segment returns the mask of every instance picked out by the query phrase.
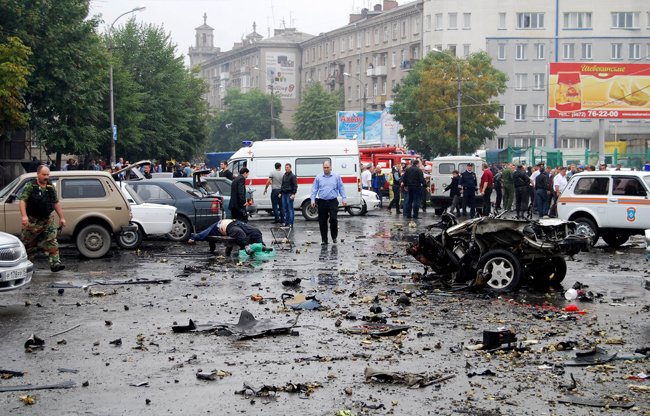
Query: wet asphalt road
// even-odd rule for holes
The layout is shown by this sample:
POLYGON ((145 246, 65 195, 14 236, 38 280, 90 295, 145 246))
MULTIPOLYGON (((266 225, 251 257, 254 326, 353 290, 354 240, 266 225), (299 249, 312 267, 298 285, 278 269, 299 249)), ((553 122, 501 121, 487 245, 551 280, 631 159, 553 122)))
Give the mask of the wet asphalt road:
MULTIPOLYGON (((579 281, 589 285, 589 290, 604 296, 592 303, 572 302, 586 312, 575 321, 562 320, 567 303, 560 291, 522 289, 516 294, 493 297, 479 291, 445 296, 430 289, 407 306, 395 304, 400 292, 422 289, 409 275, 424 268, 404 253, 406 246, 435 219, 430 211, 411 229, 406 219, 377 210, 361 218, 340 214, 340 243, 321 248, 317 223, 297 218, 294 232, 295 248, 278 252, 274 261, 254 262, 210 255, 206 242, 191 246, 158 239, 145 241, 138 253, 113 249, 110 256, 99 260, 82 260, 70 245, 63 244, 64 273, 50 274, 44 257, 36 258, 36 276, 27 288, 0 295, 0 369, 28 372, 21 378, 0 379, 0 387, 25 384, 44 385, 73 380, 77 386, 67 389, 0 393, 1 414, 115 415, 122 414, 208 414, 333 415, 345 408, 354 414, 447 415, 470 410, 469 414, 566 415, 601 413, 601 409, 563 405, 555 400, 566 395, 557 385, 570 383, 570 372, 578 382, 574 393, 589 398, 605 397, 613 403, 634 402, 637 415, 650 411, 648 391, 636 391, 628 386, 650 386, 650 381, 625 379, 650 370, 644 360, 617 360, 598 367, 565 367, 565 374, 554 374, 553 367, 574 354, 552 348, 558 341, 599 344, 607 350, 628 357, 639 347, 650 346, 650 321, 642 306, 650 303, 650 294, 641 287, 647 260, 639 238, 616 250, 600 245, 569 263, 565 289, 579 281), (270 318, 283 322, 298 316, 273 300, 297 291, 317 297, 328 310, 301 312, 295 333, 247 340, 201 333, 173 333, 170 326, 196 321, 236 322, 242 310, 249 310, 257 319, 270 318), (380 338, 338 333, 339 329, 360 324, 344 317, 370 315, 367 301, 378 295, 383 312, 392 314, 388 322, 411 326, 403 335, 380 338), (530 353, 489 353, 455 349, 481 339, 483 329, 512 328, 520 340, 532 340, 530 353), (365 383, 364 370, 368 366, 378 370, 429 374, 434 378, 455 374, 455 378, 420 389, 409 389, 403 384, 365 383), (92 298, 85 289, 66 289, 62 295, 48 285, 54 282, 91 283, 97 279, 172 278, 170 284, 94 286, 90 289, 116 294, 92 298), (274 398, 234 394, 245 384, 283 386, 289 383, 320 383, 310 394, 279 392, 274 398), (45 348, 26 351, 23 345, 32 332, 45 340, 45 348), (198 380, 196 372, 227 371, 225 376, 212 381, 198 380), (466 373, 489 366, 497 375, 468 377, 466 373), (286 289, 280 281, 298 277, 302 279, 299 289, 286 289), (184 275, 184 265, 198 266, 203 272, 184 275), (36 402, 28 407, 18 397, 30 394, 36 402), (264 302, 253 301, 250 295, 262 295, 264 302), (79 325, 75 330, 59 335, 51 335, 79 325), (122 346, 108 344, 121 337, 122 346), (620 338, 624 344, 606 344, 620 338), (60 368, 79 372, 59 372, 60 368), (376 410, 365 406, 384 406, 376 410)), ((251 222, 262 229, 266 243, 271 241, 269 217, 262 213, 251 222)))

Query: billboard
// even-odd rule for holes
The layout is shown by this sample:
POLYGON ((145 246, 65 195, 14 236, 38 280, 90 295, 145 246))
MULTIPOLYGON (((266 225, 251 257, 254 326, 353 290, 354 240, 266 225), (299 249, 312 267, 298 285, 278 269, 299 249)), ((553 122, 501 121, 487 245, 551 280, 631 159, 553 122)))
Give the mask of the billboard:
MULTIPOLYGON (((365 140, 369 140, 383 144, 387 144, 398 145, 398 139, 399 123, 393 119, 393 115, 388 113, 389 107, 381 111, 366 111, 365 140)), ((352 138, 356 135, 358 140, 363 140, 363 111, 339 111, 337 114, 337 128, 338 136, 344 136, 348 138, 352 138)))
POLYGON ((293 99, 297 98, 296 78, 296 65, 294 53, 279 53, 267 52, 265 55, 265 64, 268 75, 267 78, 267 88, 273 83, 273 89, 276 95, 282 99, 293 99))
POLYGON ((607 118, 622 119, 650 119, 650 64, 598 63, 551 63, 549 67, 549 118, 603 119, 607 118))

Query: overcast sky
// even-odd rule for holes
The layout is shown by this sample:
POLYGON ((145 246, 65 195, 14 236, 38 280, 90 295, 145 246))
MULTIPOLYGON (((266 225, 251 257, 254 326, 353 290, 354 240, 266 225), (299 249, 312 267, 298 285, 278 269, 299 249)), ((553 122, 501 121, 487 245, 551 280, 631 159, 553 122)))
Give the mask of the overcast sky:
MULTIPOLYGON (((334 0, 324 1, 302 0, 92 0, 90 15, 101 14, 104 22, 102 30, 107 27, 121 14, 141 5, 145 5, 147 10, 123 16, 115 25, 124 24, 130 16, 135 15, 136 21, 162 25, 167 33, 171 33, 172 41, 178 45, 177 53, 187 57, 188 48, 194 44, 195 28, 203 24, 203 14, 207 13, 207 24, 215 29, 215 46, 224 51, 231 50, 235 42, 239 42, 243 36, 253 31, 253 21, 257 22, 257 32, 267 39, 269 27, 272 35, 275 28, 290 27, 294 27, 302 32, 316 35, 346 25, 349 20, 349 14, 380 2, 376 0, 334 0)), ((408 2, 403 0, 399 4, 408 2)))

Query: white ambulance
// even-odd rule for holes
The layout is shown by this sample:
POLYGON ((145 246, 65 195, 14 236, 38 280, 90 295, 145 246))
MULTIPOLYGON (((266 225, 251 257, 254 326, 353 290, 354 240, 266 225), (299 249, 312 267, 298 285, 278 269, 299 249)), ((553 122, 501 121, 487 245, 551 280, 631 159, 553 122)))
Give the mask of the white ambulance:
MULTIPOLYGON (((445 156, 435 158, 432 163, 431 177, 430 181, 431 185, 431 206, 434 208, 436 215, 440 215, 445 209, 451 205, 452 199, 450 196, 450 191, 443 191, 451 182, 453 176, 452 173, 456 169, 461 175, 467 168, 467 163, 474 163, 473 169, 476 174, 477 182, 477 186, 480 185, 480 181, 482 176, 482 166, 484 160, 474 156, 445 156)), ((483 201, 481 193, 475 196, 476 208, 482 212, 483 201)))
MULTIPOLYGON (((317 209, 312 209, 310 205, 311 188, 316 176, 323 172, 322 166, 325 161, 329 161, 333 171, 341 177, 345 190, 348 206, 358 206, 362 204, 359 149, 356 141, 335 139, 331 140, 306 140, 272 139, 252 142, 243 142, 244 146, 240 149, 229 159, 228 168, 236 176, 241 168, 246 167, 250 170, 247 182, 248 188, 255 191, 255 201, 258 210, 272 211, 270 186, 265 196, 264 189, 270 174, 275 168, 275 163, 280 163, 282 173, 287 162, 291 164, 293 173, 297 175, 298 191, 294 200, 294 207, 301 210, 306 220, 317 220, 318 216, 317 209)), ((339 208, 343 207, 339 196, 339 208)))

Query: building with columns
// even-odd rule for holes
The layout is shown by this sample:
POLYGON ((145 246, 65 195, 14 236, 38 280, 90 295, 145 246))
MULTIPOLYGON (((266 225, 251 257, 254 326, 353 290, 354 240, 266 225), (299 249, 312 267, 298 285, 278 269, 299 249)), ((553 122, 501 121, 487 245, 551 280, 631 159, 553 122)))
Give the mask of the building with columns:
POLYGON ((204 13, 203 20, 204 18, 204 24, 195 29, 195 46, 189 48, 188 55, 190 59, 190 67, 193 68, 219 55, 220 51, 220 47, 214 47, 214 34, 213 36, 214 29, 207 24, 207 13, 204 13))

